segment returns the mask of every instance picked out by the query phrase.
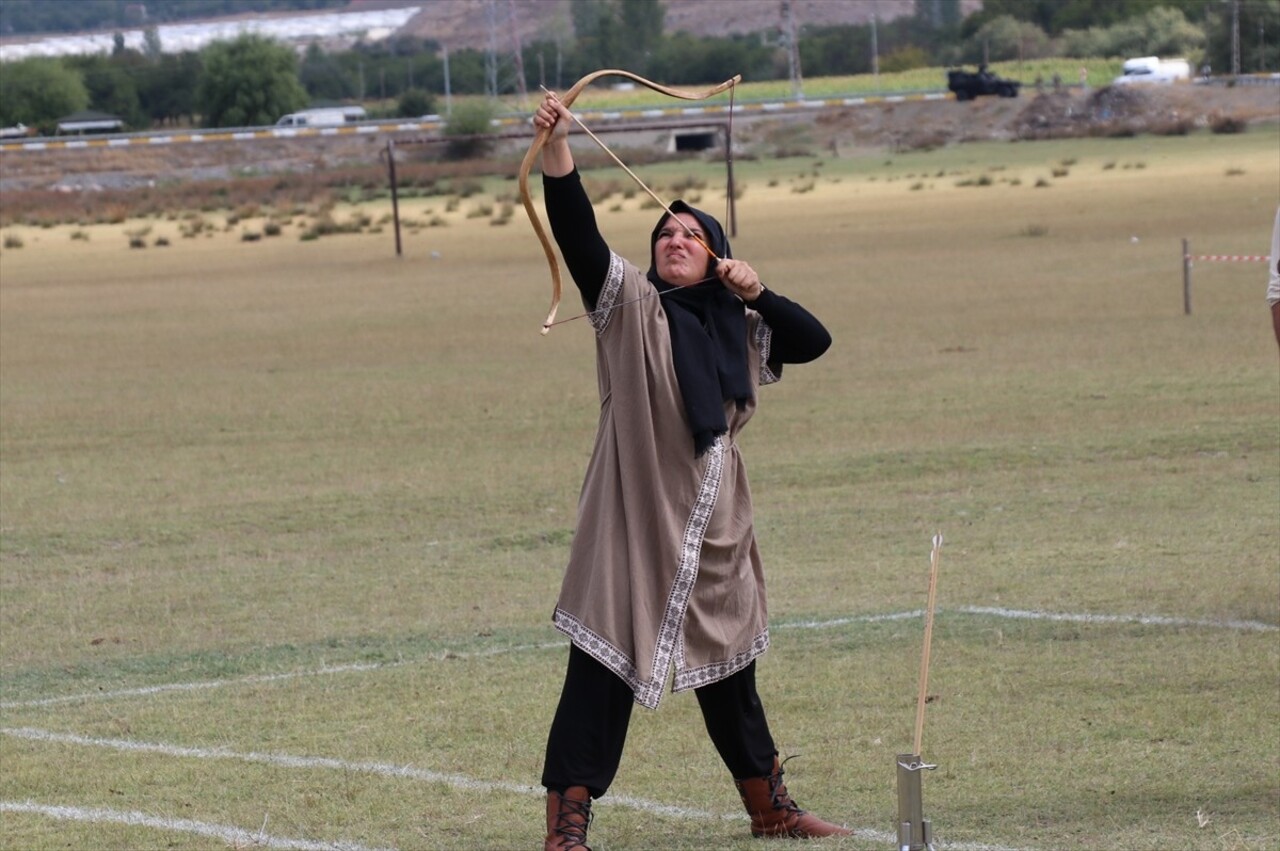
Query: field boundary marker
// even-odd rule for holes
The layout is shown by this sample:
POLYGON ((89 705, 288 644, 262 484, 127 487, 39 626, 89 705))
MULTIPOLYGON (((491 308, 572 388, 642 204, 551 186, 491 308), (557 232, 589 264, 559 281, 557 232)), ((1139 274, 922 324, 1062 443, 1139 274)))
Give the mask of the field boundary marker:
MULTIPOLYGON (((238 678, 177 683, 13 701, 0 701, 0 710, 23 709, 97 700, 139 697, 172 692, 194 691, 291 680, 301 678, 389 669, 424 662, 463 658, 480 658, 518 652, 566 648, 567 640, 486 649, 468 653, 448 650, 427 654, 421 657, 390 662, 346 664, 298 671, 253 675, 238 678)), ((956 614, 997 617, 1006 619, 1095 624, 1126 624, 1259 632, 1278 632, 1280 626, 1258 621, 1234 619, 1223 620, 1186 618, 1160 615, 1075 613, 974 606, 956 606, 938 609, 939 614, 956 614)), ((770 631, 830 629, 855 623, 875 623, 908 620, 925 616, 923 609, 898 612, 848 616, 828 619, 775 623, 770 626, 770 631)))

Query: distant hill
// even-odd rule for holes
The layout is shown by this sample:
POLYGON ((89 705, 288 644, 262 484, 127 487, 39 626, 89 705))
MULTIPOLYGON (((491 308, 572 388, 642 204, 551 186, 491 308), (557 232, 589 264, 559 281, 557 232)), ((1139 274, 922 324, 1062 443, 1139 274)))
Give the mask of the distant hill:
MULTIPOLYGON (((352 0, 352 8, 383 8, 418 5, 423 8, 401 31, 437 40, 453 48, 484 49, 489 45, 491 34, 496 32, 500 47, 510 48, 517 34, 522 43, 571 31, 568 0, 430 0, 421 3, 410 0, 352 0)), ((779 0, 665 0, 667 34, 684 31, 697 36, 713 36, 778 30, 782 23, 779 0)), ((792 0, 795 26, 857 24, 870 22, 873 10, 881 22, 914 13, 916 0, 792 0)), ((972 0, 972 9, 981 8, 981 0, 972 0)))
POLYGON ((0 36, 65 34, 118 29, 184 21, 253 14, 273 14, 342 9, 349 0, 0 0, 0 36))
MULTIPOLYGON (((411 8, 419 9, 396 33, 434 40, 453 50, 495 48, 501 52, 513 52, 517 46, 540 40, 567 42, 572 37, 571 0, 0 0, 0 43, 32 41, 47 37, 111 34, 125 30, 140 33, 144 27, 183 22, 221 24, 237 20, 289 19, 291 25, 310 16, 411 8)), ((666 34, 684 32, 703 37, 779 32, 784 25, 781 0, 664 0, 666 34)), ((881 23, 915 13, 917 0, 791 0, 795 27, 867 24, 874 14, 881 23)), ((305 24, 293 28, 293 40, 304 43, 312 39, 326 44, 324 33, 307 34, 305 24)), ((961 0, 966 13, 981 9, 982 0, 961 0)))

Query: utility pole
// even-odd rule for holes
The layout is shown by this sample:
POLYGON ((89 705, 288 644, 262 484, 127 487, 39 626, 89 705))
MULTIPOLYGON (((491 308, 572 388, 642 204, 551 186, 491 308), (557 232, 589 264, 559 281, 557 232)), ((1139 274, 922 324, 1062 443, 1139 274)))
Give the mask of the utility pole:
POLYGON ((873 5, 872 11, 871 26, 871 40, 872 70, 877 92, 879 89, 879 72, 878 49, 878 13, 873 5))
POLYGON ((1258 49, 1258 66, 1257 71, 1261 73, 1266 71, 1265 34, 1265 26, 1264 22, 1260 17, 1258 25, 1259 44, 1258 49))
POLYGON ((1232 52, 1232 60, 1231 72, 1233 77, 1238 77, 1240 73, 1240 47, 1239 24, 1239 0, 1232 0, 1232 42, 1231 46, 1232 52))
POLYGON ((511 30, 514 40, 514 60, 517 90, 519 98, 519 103, 522 109, 527 108, 527 89, 524 70, 521 40, 516 20, 516 9, 513 0, 508 0, 511 30))
POLYGON ((493 100, 497 98, 497 63, 496 34, 497 26, 495 0, 486 0, 485 7, 487 30, 487 42, 485 60, 485 75, 486 95, 493 100))
POLYGON ((451 115, 452 106, 451 95, 451 84, 450 75, 449 56, 447 44, 442 44, 442 57, 445 105, 445 116, 451 115))
POLYGON ((792 0, 781 0, 780 10, 783 18, 784 36, 787 43, 789 71, 793 97, 797 99, 803 98, 800 62, 796 33, 793 4, 792 0))

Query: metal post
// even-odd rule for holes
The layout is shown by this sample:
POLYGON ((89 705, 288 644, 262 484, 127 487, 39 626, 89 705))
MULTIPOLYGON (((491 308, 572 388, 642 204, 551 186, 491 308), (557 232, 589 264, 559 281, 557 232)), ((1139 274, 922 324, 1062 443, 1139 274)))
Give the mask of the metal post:
POLYGON ((898 817, 898 851, 929 851, 933 850, 931 824, 923 815, 922 790, 922 771, 936 766, 924 764, 918 754, 897 755, 898 817))
POLYGON ((1183 274, 1183 293, 1184 315, 1191 315, 1192 311, 1191 294, 1191 269, 1192 263, 1189 248, 1189 241, 1183 237, 1182 242, 1183 274))

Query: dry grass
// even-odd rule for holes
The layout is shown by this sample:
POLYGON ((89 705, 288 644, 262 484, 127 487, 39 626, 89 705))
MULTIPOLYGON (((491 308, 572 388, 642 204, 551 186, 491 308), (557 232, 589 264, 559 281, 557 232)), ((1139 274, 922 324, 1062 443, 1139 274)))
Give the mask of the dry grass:
MULTIPOLYGON (((849 619, 921 608, 932 532, 945 534, 925 752, 943 767, 925 780, 926 810, 943 842, 1018 848, 1263 849, 1279 840, 1276 632, 1188 624, 1240 620, 1280 625, 1276 352, 1263 309, 1261 263, 1197 267, 1196 313, 1182 316, 1179 238, 1216 253, 1257 253, 1265 244, 1280 180, 1274 127, 1260 133, 980 146, 876 159, 744 163, 735 253, 827 321, 837 344, 819 363, 786 370, 747 437, 776 641, 760 668, 761 688, 788 765, 792 792, 815 812, 875 830, 829 847, 884 848, 894 828, 893 755, 910 744, 920 623, 849 619), (963 607, 1171 617, 1184 623, 1019 621, 963 607), (981 192, 952 186, 967 173, 999 175, 981 192), (1032 182, 1070 159, 1070 176, 1041 191, 1032 182)), ((466 217, 479 196, 446 211, 438 199, 414 199, 406 216, 449 223, 417 232, 396 260, 390 233, 339 234, 301 243, 302 215, 277 238, 241 242, 260 217, 181 238, 181 220, 6 230, 25 245, 0 251, 0 710, 4 729, 35 728, 105 741, 79 744, 0 736, 0 800, 144 812, 319 840, 405 848, 528 847, 540 835, 540 801, 532 791, 564 657, 548 624, 597 411, 590 331, 581 321, 538 335, 549 293, 532 235, 466 217), (376 774, 357 763, 399 765, 500 784, 486 788, 376 774), (223 686, 26 706, 23 701, 193 682, 223 686), (336 758, 343 769, 246 761, 247 753, 336 758), (104 740, 196 747, 195 756, 117 751, 104 740), (143 225, 172 245, 130 252, 126 233, 143 225), (319 676, 305 673, 353 662, 375 667, 319 676)), ((616 793, 693 810, 682 817, 603 800, 593 832, 604 848, 754 848, 690 696, 637 715, 616 793)), ((225 847, 225 843, 152 828, 82 824, 5 812, 0 835, 4 847, 225 847)), ((634 256, 653 223, 640 198, 612 197, 600 220, 613 245, 634 256)), ((687 164, 646 170, 660 186, 681 184, 687 164)), ((698 190, 709 211, 723 203, 712 167, 698 190)), ((332 209, 336 219, 385 213, 377 203, 332 209)))

